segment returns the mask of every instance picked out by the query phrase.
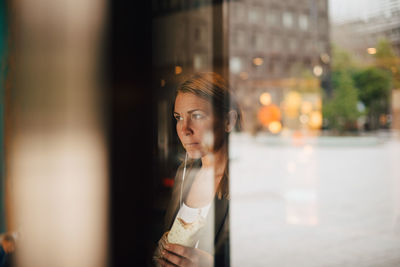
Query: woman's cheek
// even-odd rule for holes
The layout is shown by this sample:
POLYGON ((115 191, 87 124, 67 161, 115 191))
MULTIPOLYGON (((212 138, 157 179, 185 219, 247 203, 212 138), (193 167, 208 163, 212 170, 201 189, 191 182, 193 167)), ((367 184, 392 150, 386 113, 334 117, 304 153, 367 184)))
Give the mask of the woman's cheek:
POLYGON ((212 150, 214 143, 214 136, 213 131, 209 131, 211 130, 207 131, 203 134, 202 142, 203 146, 204 147, 206 151, 212 151, 212 150))

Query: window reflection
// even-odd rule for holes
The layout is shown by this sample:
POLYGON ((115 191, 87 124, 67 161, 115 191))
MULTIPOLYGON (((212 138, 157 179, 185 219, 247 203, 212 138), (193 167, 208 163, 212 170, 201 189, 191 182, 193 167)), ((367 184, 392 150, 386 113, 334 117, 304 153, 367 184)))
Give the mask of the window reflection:
MULTIPOLYGON (((351 1, 322 1, 286 2, 266 1, 259 4, 264 18, 264 22, 258 22, 256 13, 249 10, 249 23, 240 23, 231 17, 230 32, 234 33, 238 26, 252 33, 252 47, 241 47, 238 42, 230 43, 230 59, 238 57, 239 53, 242 59, 241 70, 236 70, 234 60, 230 66, 231 83, 238 96, 244 112, 244 131, 231 136, 230 142, 232 181, 232 213, 232 262, 239 265, 247 263, 282 266, 289 263, 281 258, 287 251, 288 243, 300 241, 296 236, 304 234, 306 246, 304 250, 295 245, 289 246, 299 252, 300 266, 310 266, 304 255, 311 250, 320 251, 318 246, 338 244, 343 240, 348 240, 350 250, 355 251, 361 247, 355 242, 351 242, 353 226, 362 228, 358 236, 376 255, 385 250, 388 254, 387 260, 398 260, 397 256, 388 252, 399 247, 387 241, 380 244, 392 247, 386 250, 374 244, 373 238, 361 237, 361 232, 372 234, 380 227, 387 224, 386 231, 393 234, 399 223, 392 224, 384 218, 398 218, 398 196, 390 189, 392 181, 398 182, 398 177, 391 172, 391 162, 399 152, 398 80, 398 45, 396 32, 400 22, 396 16, 399 9, 394 3, 390 8, 378 3, 371 4, 363 8, 351 1), (367 188, 377 187, 389 197, 373 196, 358 187, 367 188), (369 228, 367 212, 380 214, 376 221, 377 228, 369 228), (368 90, 376 90, 376 100, 366 100, 366 84, 373 81, 368 90), (264 36, 265 46, 256 47, 258 33, 264 36), (265 252, 280 255, 273 259, 265 260, 265 252), (252 226, 256 233, 251 234, 241 229, 252 226), (254 243, 260 244, 264 250, 254 248, 254 243), (371 204, 377 201, 388 208, 371 204), (387 159, 378 159, 379 155, 386 155, 387 159), (359 12, 358 8, 371 11, 359 12), (264 240, 273 239, 268 245, 264 240), (361 217, 364 222, 355 223, 361 217), (317 238, 311 233, 319 233, 317 238), (247 253, 253 256, 242 256, 247 253)), ((334 256, 326 260, 331 264, 339 264, 346 261, 357 262, 355 257, 334 256)), ((362 255, 379 265, 372 255, 362 255)), ((246 6, 252 9, 252 3, 241 1, 246 6)), ((323 265, 320 261, 316 266, 323 265)))
MULTIPOLYGON (((221 246, 215 239, 218 229, 210 229, 204 239, 192 236, 182 242, 179 232, 185 232, 187 223, 202 227, 205 220, 191 220, 199 215, 212 221, 224 221, 224 253, 222 266, 334 266, 351 265, 391 266, 398 263, 400 215, 399 169, 400 103, 400 6, 399 1, 387 0, 361 2, 356 0, 216 1, 153 0, 149 17, 152 22, 150 52, 143 53, 144 62, 152 61, 151 82, 141 84, 139 92, 153 92, 154 98, 146 102, 154 113, 146 112, 146 120, 155 125, 155 146, 147 148, 153 154, 152 169, 145 178, 152 181, 151 195, 155 198, 152 208, 153 231, 146 236, 146 258, 151 263, 151 256, 159 241, 168 238, 165 231, 173 231, 170 242, 202 249, 214 257, 221 246), (184 187, 183 176, 192 182, 200 172, 205 179, 216 176, 213 169, 202 170, 203 162, 197 161, 218 139, 216 133, 226 125, 215 122, 216 116, 222 114, 229 119, 229 113, 221 113, 214 100, 206 99, 207 112, 176 107, 178 87, 200 73, 213 73, 211 84, 223 77, 229 91, 235 95, 243 113, 243 128, 230 131, 229 139, 224 135, 225 161, 223 165, 229 174, 230 199, 225 199, 229 206, 220 213, 210 199, 193 206, 189 197, 180 202, 179 188, 188 196, 191 186, 184 187), (201 140, 184 139, 193 133, 203 130, 201 140), (162 228, 164 218, 168 218, 168 228, 162 228), (219 214, 229 214, 226 219, 217 218, 219 214)), ((13 216, 30 220, 25 229, 38 230, 27 242, 26 258, 21 261, 31 263, 30 258, 56 263, 59 256, 65 264, 84 261, 90 265, 105 264, 107 235, 94 234, 105 227, 105 210, 94 204, 104 203, 106 164, 101 164, 110 152, 103 147, 104 139, 97 114, 101 106, 95 91, 82 92, 98 85, 95 72, 99 64, 96 59, 93 38, 100 38, 103 4, 69 4, 67 9, 53 2, 56 12, 50 16, 44 16, 42 10, 48 3, 42 0, 37 10, 23 1, 17 1, 16 8, 23 16, 16 18, 19 55, 16 60, 18 66, 16 96, 12 101, 21 101, 35 111, 30 114, 11 101, 11 127, 15 128, 7 148, 13 153, 5 155, 10 164, 5 173, 14 177, 18 189, 13 197, 20 205, 13 216), (94 241, 97 246, 85 246, 82 251, 70 241, 77 236, 85 238, 86 245, 94 241), (64 225, 73 214, 89 219, 82 223, 64 225), (39 217, 25 202, 50 212, 39 217), (35 97, 34 90, 42 92, 44 104, 35 97), (70 127, 65 129, 57 125, 66 118, 70 127), (67 116, 59 116, 57 107, 65 107, 67 116), (84 195, 89 205, 76 205, 84 195), (69 178, 77 170, 81 170, 78 180, 69 178), (81 210, 93 204, 94 208, 89 214, 81 210), (39 115, 44 116, 37 127, 33 127, 39 115), (30 168, 43 169, 43 174, 32 172, 30 168), (59 36, 68 36, 68 42, 60 42, 59 36), (52 234, 48 239, 41 239, 43 232, 52 234), (79 197, 71 202, 67 193, 79 197), (66 162, 78 168, 64 168, 66 162), (60 225, 69 231, 56 231, 60 225), (84 28, 76 21, 86 21, 84 28), (44 181, 45 186, 38 186, 37 181, 44 181), (83 194, 89 190, 98 194, 83 194)), ((1 212, 1 232, 18 240, 19 236, 5 227, 4 208, 1 212)), ((123 94, 122 109, 141 102, 140 98, 125 99, 123 94)), ((137 94, 128 81, 121 81, 128 94, 137 94)), ((127 74, 136 73, 135 62, 128 61, 127 74)), ((2 240, 3 251, 12 251, 12 242, 2 240)), ((143 36, 133 31, 128 39, 140 42, 143 36)), ((205 98, 199 97, 177 103, 199 103, 205 98)), ((143 126, 131 121, 133 132, 140 132, 143 126)), ((10 191, 2 186, 0 193, 2 201, 10 191)), ((218 188, 213 184, 206 193, 218 188)), ((130 16, 122 16, 127 22, 130 16)))

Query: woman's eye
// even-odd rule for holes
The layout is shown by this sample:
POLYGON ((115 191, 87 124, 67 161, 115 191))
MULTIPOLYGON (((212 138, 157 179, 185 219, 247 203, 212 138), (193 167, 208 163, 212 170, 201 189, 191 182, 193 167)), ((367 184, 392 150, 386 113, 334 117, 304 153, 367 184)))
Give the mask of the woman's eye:
POLYGON ((203 119, 204 117, 204 115, 200 114, 194 114, 193 113, 192 118, 196 120, 203 119))
POLYGON ((182 117, 180 116, 175 116, 176 121, 178 121, 182 120, 182 117))

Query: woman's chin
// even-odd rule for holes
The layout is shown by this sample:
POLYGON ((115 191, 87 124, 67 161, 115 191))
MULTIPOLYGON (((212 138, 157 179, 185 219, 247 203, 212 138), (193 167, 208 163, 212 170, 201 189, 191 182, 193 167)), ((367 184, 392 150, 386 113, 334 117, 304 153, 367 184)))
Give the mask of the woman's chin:
POLYGON ((201 159, 199 158, 203 157, 203 153, 199 150, 192 150, 188 149, 187 151, 189 158, 194 159, 201 159))

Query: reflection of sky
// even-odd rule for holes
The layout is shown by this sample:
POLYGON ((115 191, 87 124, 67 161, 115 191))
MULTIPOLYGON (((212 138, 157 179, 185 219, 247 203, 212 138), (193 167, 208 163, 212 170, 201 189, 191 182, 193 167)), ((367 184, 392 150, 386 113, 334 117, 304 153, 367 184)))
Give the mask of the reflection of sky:
MULTIPOLYGON (((388 5, 390 1, 386 0, 328 0, 329 3, 330 17, 333 22, 356 19, 358 18, 365 19, 372 13, 378 12, 383 9, 388 5)), ((396 0, 396 5, 400 4, 400 0, 396 0)))

